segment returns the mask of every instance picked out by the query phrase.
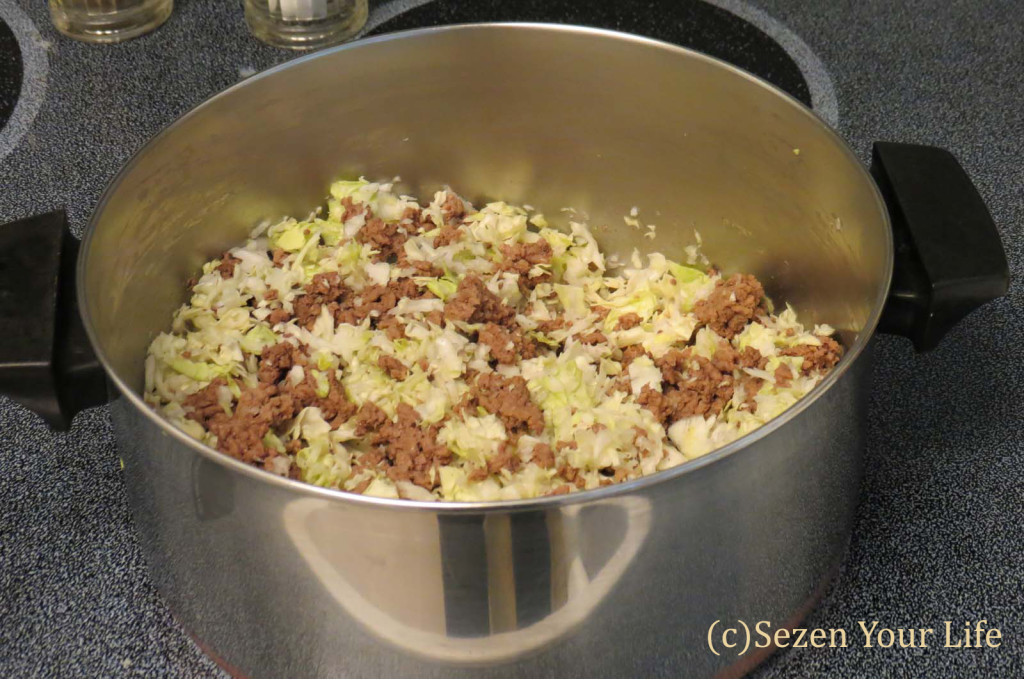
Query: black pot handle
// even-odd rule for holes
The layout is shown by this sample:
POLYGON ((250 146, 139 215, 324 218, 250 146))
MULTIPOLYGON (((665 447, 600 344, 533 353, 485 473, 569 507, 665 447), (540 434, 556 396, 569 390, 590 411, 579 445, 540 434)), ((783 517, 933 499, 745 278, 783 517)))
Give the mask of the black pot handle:
POLYGON ((980 195, 963 168, 950 152, 934 147, 876 141, 873 147, 871 171, 888 207, 892 223, 895 246, 895 266, 890 294, 879 325, 880 331, 910 337, 917 351, 932 350, 953 326, 974 309, 1006 294, 1009 284, 1008 264, 996 226, 980 195))
POLYGON ((81 322, 75 292, 75 268, 79 242, 69 231, 64 211, 56 211, 0 226, 0 377, 0 391, 40 415, 52 429, 66 431, 74 415, 83 409, 107 402, 107 393, 103 370, 92 349, 81 322))

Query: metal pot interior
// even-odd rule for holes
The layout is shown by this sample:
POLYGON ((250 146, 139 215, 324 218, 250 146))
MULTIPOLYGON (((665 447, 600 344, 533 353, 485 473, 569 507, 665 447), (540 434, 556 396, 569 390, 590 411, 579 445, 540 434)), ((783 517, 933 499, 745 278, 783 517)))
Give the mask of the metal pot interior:
POLYGON ((97 350, 116 382, 129 392, 140 392, 146 348, 185 297, 185 281, 207 260, 240 241, 260 220, 304 215, 322 202, 332 179, 364 175, 375 180, 400 175, 400 188, 423 199, 446 183, 475 203, 496 199, 532 204, 556 223, 568 221, 563 207, 587 214, 606 250, 626 257, 635 248, 680 259, 699 231, 706 256, 723 271, 757 274, 776 303, 791 303, 808 323, 828 323, 840 329, 852 355, 869 339, 889 282, 892 250, 887 218, 872 181, 845 144, 803 106, 747 74, 691 51, 630 36, 574 27, 535 25, 480 25, 418 31, 375 39, 301 59, 249 79, 210 100, 162 132, 133 159, 105 194, 87 233, 80 262, 79 295, 85 322, 97 350), (624 224, 622 217, 636 205, 642 222, 657 225, 654 240, 624 224))

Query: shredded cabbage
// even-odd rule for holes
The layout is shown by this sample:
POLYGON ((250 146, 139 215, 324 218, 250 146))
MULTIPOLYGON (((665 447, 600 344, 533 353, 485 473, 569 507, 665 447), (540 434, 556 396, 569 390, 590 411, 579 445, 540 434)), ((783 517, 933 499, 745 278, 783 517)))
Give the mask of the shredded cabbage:
MULTIPOLYGON (((714 323, 697 308, 729 280, 706 266, 699 235, 676 262, 659 253, 607 258, 585 220, 570 211, 564 224, 527 208, 496 201, 477 210, 448 190, 438 191, 426 206, 396 192, 392 184, 362 179, 332 183, 325 210, 256 227, 246 243, 226 253, 237 260, 228 272, 223 258, 208 262, 168 329, 152 341, 144 366, 145 398, 160 413, 193 438, 239 455, 227 437, 246 436, 243 458, 271 472, 321 486, 386 498, 462 501, 508 500, 584 490, 649 475, 711 452, 778 416, 809 392, 824 376, 835 329, 823 323, 806 330, 789 305, 775 315, 767 298, 739 333, 714 323), (382 232, 363 239, 363 228, 384 223, 397 237, 388 253, 382 232), (504 392, 481 396, 478 383, 482 376, 497 376, 504 392), (485 292, 465 293, 469 277, 479 277, 485 292), (363 421, 376 407, 392 425, 363 421), (498 361, 510 347, 519 355, 498 361)), ((624 222, 641 228, 636 207, 624 222)))

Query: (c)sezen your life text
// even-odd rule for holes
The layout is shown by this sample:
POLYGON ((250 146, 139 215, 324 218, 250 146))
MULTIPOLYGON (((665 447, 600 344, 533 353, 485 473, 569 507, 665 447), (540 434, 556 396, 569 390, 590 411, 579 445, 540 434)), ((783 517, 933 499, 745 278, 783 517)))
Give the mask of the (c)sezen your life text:
POLYGON ((762 649, 772 646, 779 648, 846 648, 853 644, 869 648, 924 648, 939 647, 953 649, 976 648, 998 648, 1002 643, 1002 634, 999 629, 990 625, 986 619, 975 621, 967 621, 962 624, 944 620, 938 627, 906 627, 892 628, 883 626, 877 621, 858 621, 851 635, 845 628, 773 628, 770 621, 760 621, 752 625, 738 619, 735 625, 717 619, 708 629, 707 642, 709 649, 717 655, 744 655, 751 647, 762 649))

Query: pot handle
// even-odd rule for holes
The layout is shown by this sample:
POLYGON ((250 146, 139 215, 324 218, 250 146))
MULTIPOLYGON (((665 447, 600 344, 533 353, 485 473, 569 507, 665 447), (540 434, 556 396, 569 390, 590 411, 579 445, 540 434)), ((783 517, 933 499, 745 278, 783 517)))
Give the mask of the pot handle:
POLYGON ((873 146, 871 172, 885 200, 892 222, 895 250, 895 264, 891 289, 879 326, 880 331, 909 337, 918 352, 932 350, 953 326, 977 307, 1005 295, 1009 285, 1008 263, 994 222, 980 195, 963 168, 950 152, 935 147, 877 141, 873 146))
POLYGON ((107 396, 103 370, 91 347, 80 318, 75 291, 75 269, 79 241, 71 234, 63 211, 55 211, 0 226, 0 375, 0 392, 39 414, 53 430, 67 431, 74 415, 83 409, 106 402, 107 396))

